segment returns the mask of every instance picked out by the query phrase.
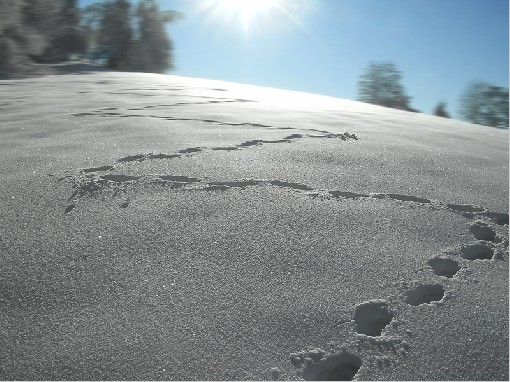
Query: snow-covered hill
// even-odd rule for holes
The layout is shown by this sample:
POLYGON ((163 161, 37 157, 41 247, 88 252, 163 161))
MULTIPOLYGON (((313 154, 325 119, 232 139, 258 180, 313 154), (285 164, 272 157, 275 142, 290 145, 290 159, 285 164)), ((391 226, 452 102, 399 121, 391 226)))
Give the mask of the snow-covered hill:
POLYGON ((208 80, 150 74, 82 71, 73 74, 0 81, 1 224, 0 229, 0 305, 3 345, 0 351, 1 379, 207 380, 285 379, 432 380, 508 380, 508 131, 328 97, 208 80))

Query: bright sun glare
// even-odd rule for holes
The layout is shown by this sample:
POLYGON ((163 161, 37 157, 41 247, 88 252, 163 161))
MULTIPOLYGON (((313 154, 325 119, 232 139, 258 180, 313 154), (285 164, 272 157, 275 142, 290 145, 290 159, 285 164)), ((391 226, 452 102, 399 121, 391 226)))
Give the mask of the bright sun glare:
POLYGON ((248 31, 255 22, 261 22, 268 21, 274 18, 283 11, 283 3, 289 0, 210 0, 205 3, 206 7, 212 14, 213 18, 225 20, 229 22, 239 22, 245 31, 248 31))
POLYGON ((244 16, 254 16, 258 13, 265 12, 269 11, 277 5, 278 0, 218 0, 218 6, 222 8, 226 11, 231 11, 244 16))

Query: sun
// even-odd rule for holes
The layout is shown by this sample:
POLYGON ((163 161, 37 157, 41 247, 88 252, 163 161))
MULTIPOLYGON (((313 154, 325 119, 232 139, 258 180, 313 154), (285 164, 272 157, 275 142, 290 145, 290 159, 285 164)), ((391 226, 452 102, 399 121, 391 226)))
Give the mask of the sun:
POLYGON ((264 13, 272 11, 278 5, 279 1, 277 0, 218 0, 218 7, 219 7, 228 12, 232 12, 244 16, 255 16, 259 13, 264 13))
POLYGON ((221 19, 225 21, 239 23, 245 31, 251 30, 251 25, 271 22, 277 15, 277 13, 281 13, 283 9, 283 3, 289 0, 209 0, 204 3, 206 9, 214 19, 221 19))

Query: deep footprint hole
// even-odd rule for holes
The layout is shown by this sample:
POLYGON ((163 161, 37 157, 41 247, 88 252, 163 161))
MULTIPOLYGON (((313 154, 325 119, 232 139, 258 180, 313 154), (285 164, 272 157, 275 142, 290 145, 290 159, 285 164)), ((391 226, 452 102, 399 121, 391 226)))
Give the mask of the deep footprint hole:
POLYGON ((435 275, 442 276, 449 278, 452 278, 461 268, 457 261, 451 259, 439 258, 433 258, 428 261, 428 263, 432 268, 435 275))
POLYGON ((495 252, 491 248, 481 244, 475 244, 468 247, 462 249, 462 253, 461 255, 464 259, 471 260, 489 260, 493 258, 495 252))
POLYGON ((362 363, 361 358, 351 353, 346 352, 338 355, 332 355, 322 360, 316 364, 311 364, 306 366, 303 372, 303 377, 305 380, 318 381, 348 381, 352 380, 361 367, 362 363))
POLYGON ((385 327, 390 323, 394 316, 394 315, 388 308, 388 303, 384 301, 376 300, 363 303, 357 306, 355 311, 354 318, 356 325, 356 332, 370 336, 380 336, 385 327))
POLYGON ((406 291, 406 298, 405 302, 411 305, 416 306, 423 304, 428 304, 434 301, 438 301, 443 298, 445 293, 444 289, 441 285, 437 284, 430 284, 426 285, 420 285, 413 289, 406 291))
POLYGON ((491 228, 485 223, 480 221, 476 221, 470 225, 469 230, 473 235, 476 239, 494 242, 495 241, 496 235, 495 231, 491 228))

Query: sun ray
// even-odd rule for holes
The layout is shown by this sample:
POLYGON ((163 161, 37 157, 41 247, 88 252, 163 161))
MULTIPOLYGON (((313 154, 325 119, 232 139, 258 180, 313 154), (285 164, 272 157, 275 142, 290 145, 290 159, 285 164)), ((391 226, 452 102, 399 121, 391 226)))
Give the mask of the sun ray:
POLYGON ((265 25, 276 23, 280 16, 285 16, 285 4, 290 0, 204 0, 202 4, 202 9, 210 15, 210 19, 218 20, 222 20, 229 23, 235 23, 239 24, 245 33, 251 32, 256 26, 265 25))

